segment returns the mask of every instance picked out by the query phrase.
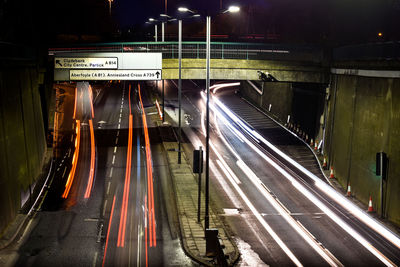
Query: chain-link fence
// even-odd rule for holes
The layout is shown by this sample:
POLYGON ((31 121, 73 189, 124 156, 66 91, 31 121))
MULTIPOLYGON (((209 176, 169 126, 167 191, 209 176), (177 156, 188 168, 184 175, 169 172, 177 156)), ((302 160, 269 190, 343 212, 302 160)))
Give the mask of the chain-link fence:
MULTIPOLYGON (((211 48, 210 55, 212 59, 227 59, 278 60, 301 61, 319 63, 323 60, 323 49, 317 46, 301 45, 270 44, 246 43, 211 42, 211 48)), ((50 54, 74 52, 72 53, 86 52, 122 52, 127 53, 131 52, 140 53, 159 52, 163 53, 163 58, 168 59, 174 59, 178 58, 178 42, 140 42, 130 43, 106 43, 83 45, 66 47, 56 47, 48 49, 50 54)), ((204 59, 206 56, 206 42, 182 42, 182 58, 204 59)))

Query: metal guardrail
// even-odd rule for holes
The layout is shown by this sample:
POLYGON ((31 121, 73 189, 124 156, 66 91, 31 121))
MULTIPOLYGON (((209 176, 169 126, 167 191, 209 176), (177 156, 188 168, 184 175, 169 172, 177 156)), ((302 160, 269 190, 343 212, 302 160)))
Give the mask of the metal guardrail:
MULTIPOLYGON (((216 59, 272 60, 304 61, 307 62, 320 63, 323 59, 323 49, 317 46, 303 45, 271 44, 249 43, 217 42, 211 42, 211 58, 216 59)), ((178 58, 178 42, 127 42, 123 43, 110 43, 88 44, 78 45, 67 47, 55 47, 49 49, 49 55, 70 53, 115 52, 125 52, 123 53, 134 52, 136 53, 141 52, 162 52, 164 59, 174 59, 178 58)), ((206 42, 182 42, 182 58, 202 59, 206 57, 206 42)))
POLYGON ((358 61, 370 61, 395 60, 400 61, 400 41, 395 42, 376 43, 352 45, 340 47, 333 49, 333 60, 336 61, 351 61, 349 60, 358 61))

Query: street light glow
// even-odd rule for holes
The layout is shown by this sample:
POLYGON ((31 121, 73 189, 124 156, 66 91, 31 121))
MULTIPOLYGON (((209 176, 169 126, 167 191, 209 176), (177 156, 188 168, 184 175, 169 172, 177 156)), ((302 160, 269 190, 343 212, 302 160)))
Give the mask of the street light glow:
POLYGON ((228 12, 235 13, 240 11, 240 8, 237 6, 231 6, 228 8, 228 12))
POLYGON ((184 7, 180 7, 179 6, 178 11, 183 12, 187 12, 190 10, 188 8, 184 7))
POLYGON ((152 22, 156 20, 153 18, 149 18, 149 22, 150 20, 152 22))

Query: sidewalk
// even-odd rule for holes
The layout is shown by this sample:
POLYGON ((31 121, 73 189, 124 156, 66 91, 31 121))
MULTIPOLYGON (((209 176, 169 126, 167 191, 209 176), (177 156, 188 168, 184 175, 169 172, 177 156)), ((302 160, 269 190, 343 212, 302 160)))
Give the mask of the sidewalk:
MULTIPOLYGON (((197 222, 197 217, 198 185, 196 177, 192 172, 192 168, 184 152, 182 152, 182 162, 178 165, 178 144, 174 135, 173 130, 170 124, 163 124, 158 116, 157 111, 155 107, 148 107, 146 110, 147 115, 154 124, 158 127, 167 159, 172 180, 178 212, 181 240, 185 251, 189 256, 202 264, 209 266, 213 266, 213 258, 205 257, 206 247, 206 242, 204 236, 204 195, 202 191, 202 218, 200 223, 197 222)), ((225 255, 229 255, 228 264, 232 265, 236 262, 240 255, 238 249, 231 238, 227 234, 225 227, 217 214, 210 208, 210 228, 218 229, 220 238, 224 246, 225 255)))

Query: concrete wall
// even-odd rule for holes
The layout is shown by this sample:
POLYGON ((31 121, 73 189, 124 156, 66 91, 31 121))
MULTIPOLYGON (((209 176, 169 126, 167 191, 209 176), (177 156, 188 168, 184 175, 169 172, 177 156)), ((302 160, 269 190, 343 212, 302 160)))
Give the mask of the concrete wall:
POLYGON ((319 134, 320 126, 320 118, 323 113, 325 90, 325 84, 296 83, 280 82, 252 82, 263 92, 261 96, 246 80, 241 85, 241 93, 245 98, 268 113, 283 124, 287 123, 288 115, 290 115, 290 122, 294 124, 307 133, 312 139, 319 134))
POLYGON ((34 183, 41 171, 46 149, 46 140, 42 114, 41 97, 39 93, 39 83, 38 79, 39 75, 36 66, 28 66, 18 67, 9 66, 0 68, 0 219, 0 234, 7 225, 17 214, 21 206, 21 191, 27 191, 30 185, 34 183))
MULTIPOLYGON (((211 79, 235 80, 257 80, 259 79, 257 71, 262 71, 271 73, 274 77, 280 81, 299 82, 327 83, 328 79, 327 70, 319 65, 306 64, 302 62, 292 62, 265 60, 249 60, 227 59, 211 59, 210 64, 210 75, 211 79)), ((206 59, 182 59, 182 79, 206 79, 206 59)), ((179 79, 178 59, 163 59, 162 67, 163 69, 163 79, 179 79)))
POLYGON ((375 78, 345 75, 333 75, 328 106, 325 149, 328 156, 328 161, 334 168, 336 176, 343 187, 347 187, 347 183, 350 182, 352 190, 356 197, 367 204, 370 195, 372 196, 374 208, 380 211, 380 177, 375 175, 375 157, 377 152, 382 151, 386 152, 389 158, 388 181, 384 189, 384 195, 386 199, 384 203, 384 212, 390 220, 400 225, 400 140, 400 79, 382 78, 375 78))

